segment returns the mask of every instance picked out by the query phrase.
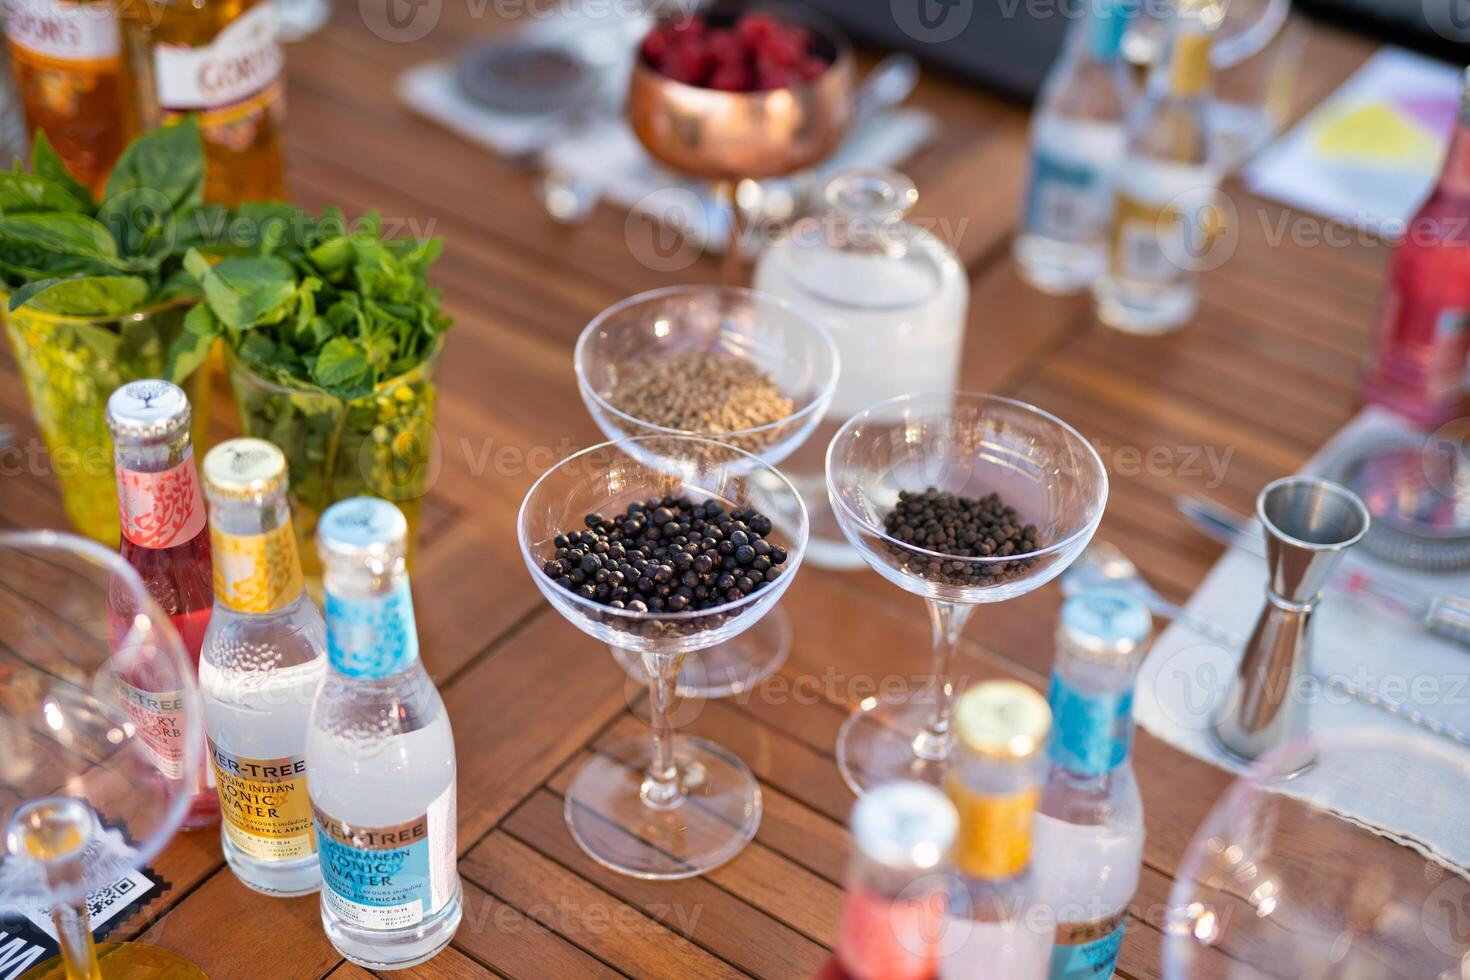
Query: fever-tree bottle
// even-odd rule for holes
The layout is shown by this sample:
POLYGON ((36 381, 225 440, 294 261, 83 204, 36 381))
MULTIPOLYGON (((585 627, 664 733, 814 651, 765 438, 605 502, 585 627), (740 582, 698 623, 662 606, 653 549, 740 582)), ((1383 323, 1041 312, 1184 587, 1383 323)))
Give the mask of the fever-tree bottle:
POLYGON ((29 134, 43 131, 74 178, 100 192, 112 167, 136 129, 136 118, 125 69, 116 5, 110 0, 6 0, 3 6, 7 47, 29 134))
POLYGON ((306 593, 287 498, 287 463, 280 449, 258 439, 232 439, 218 445, 205 456, 203 474, 210 515, 216 605, 201 653, 199 676, 210 758, 216 776, 223 820, 222 847, 231 869, 246 886, 273 896, 295 896, 317 891, 321 881, 306 773, 306 741, 310 711, 326 667, 326 635, 322 617, 306 593))
POLYGON ((1113 976, 1129 908, 1138 886, 1145 834, 1141 797, 1130 762, 1134 681, 1152 628, 1149 612, 1136 598, 1116 590, 1099 589, 1074 595, 1063 605, 1049 699, 1055 721, 1049 745, 1050 768, 1037 813, 1035 829, 1036 866, 1044 891, 1049 895, 1058 922, 1050 980, 1105 980, 1113 976))
POLYGON ((205 200, 233 206, 249 200, 285 198, 282 128, 284 121, 283 57, 279 37, 279 17, 275 0, 230 0, 189 3, 166 0, 145 0, 147 17, 124 18, 124 31, 130 65, 137 78, 137 95, 144 123, 157 126, 197 111, 207 158, 205 200))

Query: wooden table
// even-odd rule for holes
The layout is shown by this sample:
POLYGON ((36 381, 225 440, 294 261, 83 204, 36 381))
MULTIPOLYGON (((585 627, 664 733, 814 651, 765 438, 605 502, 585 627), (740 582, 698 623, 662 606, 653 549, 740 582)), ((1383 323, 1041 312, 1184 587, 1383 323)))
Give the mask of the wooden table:
MULTIPOLYGON (((411 9, 439 13, 437 27, 415 43, 391 43, 374 34, 388 0, 341 5, 328 29, 289 50, 289 156, 292 194, 309 209, 339 201, 352 214, 374 207, 402 228, 448 239, 436 273, 457 324, 442 366, 441 469, 427 501, 415 585, 425 661, 451 712, 459 758, 459 839, 466 911, 453 948, 408 976, 808 978, 832 948, 849 839, 843 827, 853 801, 832 760, 835 732, 867 680, 924 671, 929 633, 920 603, 870 573, 837 574, 805 568, 783 602, 795 625, 795 650, 780 676, 753 695, 700 705, 685 728, 734 749, 760 777, 766 809, 757 840, 735 861, 700 880, 654 885, 610 874, 582 855, 562 823, 562 795, 576 766, 604 738, 642 729, 629 704, 641 701, 601 647, 552 613, 529 580, 513 539, 515 510, 535 476, 561 454, 601 440, 575 391, 571 343, 594 313, 629 294, 676 282, 714 281, 715 259, 670 274, 640 264, 629 238, 648 231, 607 205, 578 230, 552 225, 531 195, 531 176, 405 111, 392 94, 396 74, 496 27, 484 3, 426 0, 411 9)), ((1073 422, 1104 451, 1114 483, 1100 537, 1122 546, 1166 596, 1183 600, 1219 555, 1172 510, 1173 494, 1201 491, 1242 512, 1268 480, 1291 472, 1354 412, 1361 356, 1371 329, 1388 249, 1370 242, 1335 248, 1298 239, 1319 225, 1232 188, 1241 240, 1231 260, 1208 276, 1198 321, 1168 339, 1134 339, 1098 326, 1086 301, 1048 299, 1018 282, 1008 255, 1026 159, 1024 110, 945 80, 927 77, 913 99, 943 119, 939 141, 904 167, 921 188, 920 216, 935 218, 971 272, 972 298, 962 384, 1031 400, 1073 422), (1207 451, 1228 462, 1217 481, 1201 461, 1207 451)), ((155 864, 173 887, 124 930, 188 955, 215 978, 362 977, 324 938, 315 897, 273 902, 244 889, 224 866, 215 833, 181 835, 155 864)), ((1230 781, 1224 774, 1141 733, 1135 759, 1148 814, 1146 865, 1120 968, 1128 978, 1160 976, 1160 917, 1174 870, 1196 826, 1230 781)), ((1054 587, 976 615, 967 645, 983 673, 1045 685, 1059 596, 1054 587)), ((1299 107, 1317 103, 1371 53, 1367 41, 1313 24, 1302 61, 1299 107)), ((0 523, 60 527, 66 524, 49 476, 5 476, 0 523)), ((9 353, 1 360, 0 421, 35 435, 9 353)), ((221 391, 216 415, 231 414, 221 391)))

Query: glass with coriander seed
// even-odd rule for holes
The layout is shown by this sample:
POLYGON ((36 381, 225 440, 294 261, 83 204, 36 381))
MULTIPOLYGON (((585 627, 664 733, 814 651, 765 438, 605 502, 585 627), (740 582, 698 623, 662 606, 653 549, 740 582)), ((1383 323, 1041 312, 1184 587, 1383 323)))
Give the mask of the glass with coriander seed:
POLYGON ((953 746, 952 715, 959 688, 955 658, 962 630, 978 605, 1009 600, 1039 588, 1063 572, 1092 539, 1104 511, 1109 483, 1102 461, 1090 443, 1067 423, 1033 405, 991 394, 941 391, 906 395, 873 405, 846 421, 827 448, 827 478, 830 503, 844 534, 870 567, 895 585, 925 599, 933 631, 933 672, 921 688, 893 700, 865 699, 839 731, 836 754, 842 776, 856 794, 899 779, 913 779, 943 787, 953 746))
POLYGON ((687 656, 741 634, 773 610, 800 566, 809 531, 798 493, 778 472, 747 452, 712 441, 680 436, 647 436, 599 445, 572 455, 547 471, 530 490, 518 514, 518 541, 530 575, 554 609, 585 634, 639 660, 650 679, 651 734, 599 743, 593 756, 579 769, 566 793, 564 816, 574 840, 595 861, 620 873, 651 881, 700 876, 734 858, 756 834, 762 811, 760 788, 747 766, 730 751, 702 739, 675 734, 679 671, 687 656), (799 519, 788 528, 775 528, 755 507, 754 489, 759 483, 768 498, 776 486, 799 519), (739 576, 728 574, 718 545, 733 542, 739 576))
MULTIPOLYGON (((579 390, 591 416, 611 440, 644 435, 694 436, 745 450, 764 463, 777 467, 807 441, 825 414, 838 384, 839 360, 835 344, 824 325, 781 299, 744 288, 712 286, 677 286, 645 292, 617 303, 594 318, 579 337, 574 357, 579 390)), ((679 684, 681 696, 711 698, 731 696, 750 689, 780 668, 790 654, 792 629, 788 617, 779 608, 746 633, 703 650, 685 661, 679 684)), ((770 520, 789 529, 795 517, 778 503, 783 499, 779 485, 761 502, 770 520)), ((619 658, 626 671, 647 681, 636 656, 626 653, 619 658)))

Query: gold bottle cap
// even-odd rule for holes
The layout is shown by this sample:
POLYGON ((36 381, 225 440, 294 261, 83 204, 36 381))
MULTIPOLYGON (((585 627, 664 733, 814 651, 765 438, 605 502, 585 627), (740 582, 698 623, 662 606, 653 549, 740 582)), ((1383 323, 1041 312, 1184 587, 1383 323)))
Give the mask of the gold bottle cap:
POLYGON ((203 464, 203 477, 206 491, 214 498, 241 500, 253 499, 283 490, 287 483, 287 462, 281 450, 267 441, 251 438, 238 438, 225 441, 214 447, 205 457, 203 464))
POLYGON ((1051 726, 1051 713, 1045 697, 1029 686, 1018 681, 990 681, 973 686, 962 695, 955 710, 954 721, 958 738, 966 750, 993 758, 1022 760, 1032 757, 1043 748, 1051 726))

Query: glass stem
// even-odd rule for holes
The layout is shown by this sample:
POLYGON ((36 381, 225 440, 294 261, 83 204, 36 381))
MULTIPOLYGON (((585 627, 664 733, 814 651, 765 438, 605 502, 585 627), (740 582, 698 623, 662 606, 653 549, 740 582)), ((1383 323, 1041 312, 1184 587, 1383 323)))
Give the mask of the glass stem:
POLYGON ((659 810, 673 809, 683 802, 684 793, 680 785, 674 750, 674 711, 677 700, 677 684, 684 656, 644 652, 642 662, 650 680, 650 705, 652 736, 652 758, 641 787, 641 797, 646 805, 659 810))
POLYGON ((933 713, 927 726, 914 738, 914 753, 921 759, 935 762, 947 760, 950 754, 952 743, 951 721, 957 692, 953 674, 953 658, 963 629, 974 609, 975 605, 930 599, 928 604, 933 634, 933 680, 935 699, 933 713))
POLYGON ((52 919, 65 971, 66 980, 102 980, 102 975, 90 929, 88 914, 84 903, 62 902, 52 908, 52 919))

